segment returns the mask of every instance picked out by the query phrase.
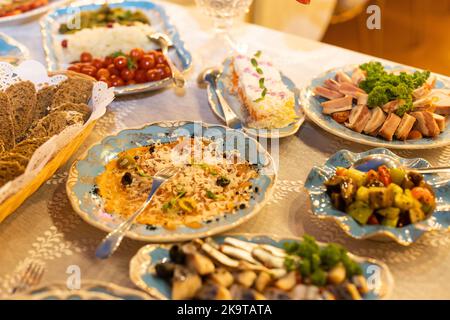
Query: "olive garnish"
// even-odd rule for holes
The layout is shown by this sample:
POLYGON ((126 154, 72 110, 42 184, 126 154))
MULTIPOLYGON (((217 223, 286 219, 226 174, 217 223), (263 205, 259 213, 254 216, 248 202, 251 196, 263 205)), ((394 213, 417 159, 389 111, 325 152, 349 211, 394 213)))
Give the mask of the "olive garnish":
POLYGON ((122 177, 121 181, 122 185, 127 186, 127 185, 131 185, 133 181, 133 178, 130 172, 126 172, 122 177))

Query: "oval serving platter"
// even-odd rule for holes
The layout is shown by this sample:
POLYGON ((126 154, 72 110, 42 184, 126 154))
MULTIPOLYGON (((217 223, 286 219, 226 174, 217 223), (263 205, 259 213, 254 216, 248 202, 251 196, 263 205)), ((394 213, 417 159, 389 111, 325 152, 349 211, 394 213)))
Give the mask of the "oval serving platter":
POLYGON ((29 290, 22 294, 14 296, 13 299, 26 300, 151 300, 152 298, 145 293, 140 291, 119 286, 111 283, 89 280, 87 281, 83 280, 79 289, 74 289, 72 290, 67 287, 67 283, 58 283, 45 285, 29 290))
POLYGON ((16 65, 25 60, 29 59, 29 50, 22 44, 18 42, 12 38, 1 32, 0 33, 0 62, 7 62, 16 65))
POLYGON ((0 17, 0 25, 13 25, 25 22, 34 18, 39 15, 44 13, 52 8, 56 6, 58 6, 66 2, 71 1, 69 0, 50 0, 48 4, 26 12, 20 14, 9 16, 4 17, 0 17))
MULTIPOLYGON (((388 141, 378 137, 358 133, 334 121, 330 116, 323 114, 321 105, 326 99, 315 96, 313 92, 314 88, 323 84, 326 79, 333 78, 339 70, 351 75, 357 65, 349 65, 342 68, 333 69, 313 79, 308 87, 304 88, 301 92, 301 99, 306 116, 324 130, 337 136, 344 139, 366 145, 396 149, 406 149, 410 150, 417 149, 429 149, 442 147, 450 144, 450 120, 447 116, 447 129, 435 138, 425 138, 414 140, 399 141, 399 140, 388 141)), ((450 80, 443 76, 431 73, 437 77, 436 89, 450 88, 450 80)), ((404 70, 413 72, 419 70, 402 65, 383 63, 384 67, 389 70, 404 70)))
MULTIPOLYGON (((57 8, 49 12, 41 21, 41 30, 43 38, 43 45, 45 52, 47 65, 49 71, 64 70, 68 65, 59 60, 56 47, 61 45, 62 36, 58 34, 58 27, 61 22, 65 21, 78 10, 85 11, 96 10, 107 2, 111 8, 120 7, 132 10, 141 10, 146 14, 155 32, 161 32, 169 36, 173 43, 173 47, 169 49, 169 54, 172 60, 177 66, 181 72, 186 72, 191 68, 192 62, 192 58, 191 54, 186 48, 176 28, 171 22, 166 12, 162 6, 146 0, 113 0, 109 1, 101 0, 81 0, 73 3, 66 7, 57 8)), ((116 96, 159 90, 172 84, 172 78, 166 78, 161 80, 157 81, 120 87, 115 87, 114 91, 116 96)))
POLYGON ((385 226, 361 225, 349 215, 334 208, 324 186, 324 182, 334 175, 337 167, 342 167, 347 168, 360 159, 366 156, 376 154, 384 154, 392 157, 398 160, 404 166, 410 168, 418 168, 429 167, 430 163, 424 159, 419 158, 411 159, 402 158, 387 149, 381 148, 371 150, 360 153, 354 153, 346 150, 342 150, 331 156, 323 166, 315 167, 311 170, 305 183, 305 187, 309 194, 313 214, 320 218, 332 220, 336 222, 343 230, 349 236, 356 239, 370 239, 384 241, 394 241, 402 245, 406 246, 410 245, 420 238, 425 232, 441 230, 450 230, 450 180, 443 178, 436 174, 423 174, 425 181, 431 185, 436 195, 437 208, 430 217, 424 221, 415 224, 411 224, 402 228, 393 228, 385 226))
MULTIPOLYGON (((304 122, 305 118, 302 108, 299 102, 299 92, 292 80, 282 74, 281 75, 282 81, 295 96, 295 110, 298 116, 298 120, 286 127, 274 130, 257 129, 246 126, 246 116, 239 98, 232 94, 229 89, 231 67, 230 69, 231 59, 226 59, 223 64, 223 68, 221 74, 217 80, 217 87, 225 99, 241 121, 243 125, 243 131, 252 136, 264 138, 281 138, 290 136, 296 133, 304 122)), ((208 100, 212 110, 218 118, 225 122, 225 120, 222 108, 217 98, 214 88, 208 85, 207 89, 208 91, 208 100)))
MULTIPOLYGON (((171 289, 169 284, 163 279, 156 277, 152 272, 154 264, 169 257, 169 245, 149 244, 140 249, 136 255, 131 259, 129 271, 131 281, 141 289, 148 293, 153 297, 164 300, 171 299, 171 289)), ((394 286, 394 281, 392 275, 387 266, 383 263, 373 259, 356 256, 350 253, 350 257, 362 265, 364 278, 369 279, 376 272, 381 281, 370 281, 371 285, 370 292, 363 297, 366 300, 387 299, 391 293, 394 286)), ((283 248, 284 243, 288 242, 301 240, 301 238, 291 237, 278 237, 265 235, 245 234, 229 234, 231 235, 213 237, 214 242, 221 244, 226 237, 230 236, 238 239, 260 244, 268 244, 276 247, 283 248)))
POLYGON ((102 209, 102 200, 94 191, 95 187, 95 178, 105 170, 105 165, 119 153, 128 149, 146 145, 153 141, 169 142, 181 136, 224 137, 224 150, 228 151, 237 149, 243 157, 258 168, 260 172, 259 176, 252 180, 252 184, 259 190, 250 201, 247 208, 237 210, 234 214, 219 215, 216 219, 205 221, 199 229, 190 228, 183 226, 172 231, 159 227, 140 224, 134 224, 127 234, 128 237, 137 240, 152 242, 169 242, 190 240, 194 238, 210 236, 233 228, 245 222, 258 213, 270 198, 276 181, 276 174, 273 161, 270 155, 257 141, 240 131, 234 130, 218 125, 208 125, 200 122, 186 121, 164 121, 150 124, 138 129, 124 130, 115 135, 107 137, 100 143, 91 147, 83 157, 72 165, 66 187, 68 196, 75 211, 88 223, 107 232, 114 230, 124 220, 118 215, 106 213, 102 209), (235 145, 236 138, 243 143, 235 145), (249 156, 253 150, 257 152, 253 156, 249 156))

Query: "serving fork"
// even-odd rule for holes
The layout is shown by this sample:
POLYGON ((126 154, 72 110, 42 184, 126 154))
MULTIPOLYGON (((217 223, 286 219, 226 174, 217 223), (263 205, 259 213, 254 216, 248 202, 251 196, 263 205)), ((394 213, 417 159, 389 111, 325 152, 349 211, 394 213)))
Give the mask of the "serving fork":
POLYGON ((120 224, 116 229, 108 234, 99 245, 96 250, 96 257, 100 259, 104 259, 108 258, 116 251, 123 239, 126 233, 131 227, 140 214, 147 208, 151 201, 154 195, 159 188, 171 178, 179 172, 180 168, 172 166, 171 167, 165 168, 159 171, 153 176, 152 185, 151 189, 147 198, 140 208, 125 221, 120 224))
POLYGON ((11 293, 14 294, 18 292, 24 291, 26 289, 35 286, 40 282, 45 271, 45 268, 40 264, 35 262, 31 262, 20 277, 19 282, 13 289, 11 293))

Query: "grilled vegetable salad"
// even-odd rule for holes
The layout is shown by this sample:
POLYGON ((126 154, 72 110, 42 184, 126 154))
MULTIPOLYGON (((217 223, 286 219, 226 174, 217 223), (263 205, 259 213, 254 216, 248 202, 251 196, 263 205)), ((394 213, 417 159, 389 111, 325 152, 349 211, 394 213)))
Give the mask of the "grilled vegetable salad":
POLYGON ((377 171, 371 170, 367 173, 354 169, 337 168, 335 175, 325 183, 326 187, 334 208, 347 213, 362 225, 381 225, 395 228, 399 228, 425 220, 434 210, 436 206, 436 200, 433 190, 430 185, 426 183, 422 175, 413 171, 408 172, 400 168, 388 168, 384 166, 380 166, 377 171))
POLYGON ((313 237, 305 236, 302 242, 293 241, 285 243, 285 249, 269 245, 245 241, 232 237, 228 237, 220 244, 209 238, 204 241, 197 239, 187 243, 174 245, 169 250, 169 259, 163 259, 154 266, 154 271, 157 276, 164 279, 170 283, 172 299, 229 300, 260 300, 264 299, 275 300, 314 300, 318 299, 335 300, 361 300, 369 290, 360 265, 350 257, 344 248, 336 244, 330 244, 320 247, 313 237))

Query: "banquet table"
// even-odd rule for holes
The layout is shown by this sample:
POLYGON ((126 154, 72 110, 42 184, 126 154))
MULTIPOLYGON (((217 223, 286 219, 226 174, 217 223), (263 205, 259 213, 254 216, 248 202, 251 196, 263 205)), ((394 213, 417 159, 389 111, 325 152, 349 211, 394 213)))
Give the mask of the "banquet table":
MULTIPOLYGON (((209 123, 220 123, 209 107, 206 92, 197 86, 197 75, 217 58, 210 55, 211 32, 209 21, 195 9, 164 3, 167 12, 179 31, 188 48, 193 54, 193 68, 188 72, 186 90, 181 93, 169 88, 156 92, 116 98, 87 140, 72 158, 13 214, 0 224, 0 296, 6 297, 17 283, 21 274, 31 261, 37 261, 44 264, 46 271, 40 283, 65 282, 69 275, 70 266, 80 266, 81 279, 106 281, 127 287, 135 288, 129 277, 128 270, 130 258, 146 243, 127 239, 109 260, 97 260, 94 255, 95 247, 106 234, 84 222, 72 209, 66 194, 65 187, 69 167, 73 161, 103 137, 125 128, 142 126, 147 123, 163 120, 197 120, 209 123)), ((306 233, 312 235, 321 241, 333 241, 348 247, 352 253, 382 260, 389 266, 394 277, 395 286, 390 299, 450 299, 450 233, 426 234, 416 243, 408 247, 389 242, 362 241, 349 238, 334 222, 320 220, 312 215, 303 184, 311 168, 315 165, 323 164, 328 157, 340 149, 348 149, 357 153, 371 148, 344 140, 327 133, 307 120, 296 134, 280 140, 278 148, 273 148, 279 163, 279 177, 273 197, 257 216, 232 231, 285 236, 300 236, 306 233)), ((331 68, 349 64, 361 63, 373 57, 250 24, 239 24, 235 31, 237 41, 248 44, 250 50, 262 50, 272 56, 276 65, 301 88, 309 83, 311 78, 331 68)), ((21 25, 1 26, 0 30, 26 45, 30 50, 31 58, 45 62, 38 19, 21 25)), ((450 161, 450 147, 424 151, 394 151, 404 157, 423 157, 435 165, 448 165, 450 161)))

